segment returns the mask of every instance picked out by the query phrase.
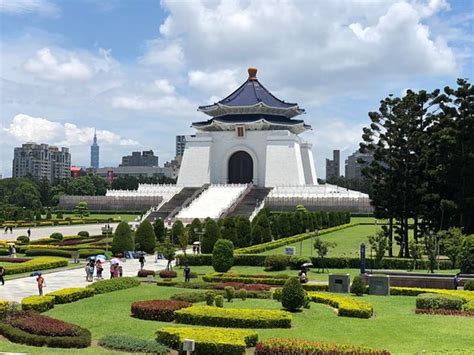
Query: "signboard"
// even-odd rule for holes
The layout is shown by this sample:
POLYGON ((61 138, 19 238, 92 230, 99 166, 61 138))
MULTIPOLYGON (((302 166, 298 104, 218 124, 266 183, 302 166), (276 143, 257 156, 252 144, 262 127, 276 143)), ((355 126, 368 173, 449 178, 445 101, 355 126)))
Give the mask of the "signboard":
POLYGON ((284 250, 284 254, 287 255, 295 255, 296 253, 296 247, 292 246, 288 247, 285 247, 284 250))

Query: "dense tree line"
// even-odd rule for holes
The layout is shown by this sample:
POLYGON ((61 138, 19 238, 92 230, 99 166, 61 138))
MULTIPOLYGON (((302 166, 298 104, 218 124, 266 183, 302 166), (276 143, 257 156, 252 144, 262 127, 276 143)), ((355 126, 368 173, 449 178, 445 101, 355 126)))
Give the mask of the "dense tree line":
POLYGON ((370 195, 377 217, 390 219, 387 234, 389 238, 389 253, 391 257, 393 238, 400 245, 399 256, 409 257, 409 238, 410 220, 414 221, 413 229, 415 241, 451 227, 459 227, 467 234, 474 233, 474 88, 466 79, 458 79, 456 89, 448 87, 430 92, 422 90, 418 92, 407 90, 406 94, 400 98, 392 95, 382 100, 378 111, 369 113, 371 124, 363 129, 363 141, 360 145, 360 153, 373 153, 374 161, 362 171, 371 185, 370 195))

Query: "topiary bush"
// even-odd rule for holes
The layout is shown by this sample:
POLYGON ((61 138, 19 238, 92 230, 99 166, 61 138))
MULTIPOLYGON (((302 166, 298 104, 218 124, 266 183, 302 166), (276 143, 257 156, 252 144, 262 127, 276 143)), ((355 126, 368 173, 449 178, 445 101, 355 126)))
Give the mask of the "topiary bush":
POLYGON ((202 238, 201 243, 201 252, 205 254, 210 253, 212 253, 214 245, 220 237, 220 229, 218 225, 214 220, 210 219, 206 222, 205 228, 205 232, 202 238))
POLYGON ((226 272, 233 266, 234 260, 233 254, 234 248, 232 241, 224 239, 219 239, 215 244, 213 249, 212 256, 212 264, 215 271, 220 272, 226 272))
POLYGON ((90 236, 89 232, 87 231, 80 231, 78 234, 78 236, 80 236, 84 238, 89 238, 90 236))
POLYGON ((224 302, 224 297, 221 295, 217 295, 215 298, 215 306, 221 308, 223 308, 224 302))
POLYGON ((416 309, 434 309, 457 310, 462 310, 464 302, 461 298, 455 296, 449 295, 437 294, 429 293, 425 293, 417 296, 416 303, 416 309))
POLYGON ((228 302, 231 302, 235 295, 235 290, 234 288, 230 286, 226 286, 225 288, 224 286, 225 295, 228 302))
POLYGON ((350 292, 357 295, 358 296, 362 296, 364 293, 366 289, 366 286, 364 282, 360 276, 355 276, 352 283, 350 288, 350 292))
POLYGON ((26 311, 29 310, 34 310, 41 313, 53 308, 54 307, 55 299, 53 296, 30 296, 22 299, 21 306, 22 310, 26 311))
POLYGON ((473 291, 474 291, 474 280, 469 280, 464 284, 463 288, 464 290, 473 291))
POLYGON ((216 295, 215 292, 211 291, 207 291, 205 294, 205 299, 206 303, 208 306, 212 306, 214 303, 216 295))
POLYGON ((177 277, 177 272, 173 270, 161 270, 159 273, 160 278, 166 279, 175 278, 177 277))
POLYGON ((23 235, 16 238, 17 242, 24 244, 29 244, 30 242, 30 238, 27 236, 23 235))
POLYGON ((134 244, 131 230, 127 222, 123 221, 117 226, 114 234, 111 248, 114 255, 115 254, 124 253, 125 251, 129 251, 134 250, 134 244))
POLYGON ((56 233, 52 233, 50 236, 51 239, 60 240, 64 239, 63 238, 63 234, 58 232, 54 232, 56 233))
POLYGON ((137 276, 140 277, 146 277, 150 275, 155 276, 155 271, 151 270, 147 270, 143 269, 144 270, 139 270, 137 276))
POLYGON ((135 242, 138 246, 138 250, 145 251, 146 253, 153 254, 155 250, 156 246, 156 238, 152 224, 148 220, 144 220, 138 227, 135 233, 135 242))
POLYGON ((304 305, 305 297, 305 292, 298 278, 296 277, 290 277, 285 283, 282 290, 281 299, 282 304, 283 308, 289 311, 293 312, 297 311, 304 305))
POLYGON ((99 340, 98 345, 105 348, 130 353, 143 353, 161 355, 169 355, 169 349, 153 340, 146 340, 127 336, 119 335, 109 335, 104 337, 99 340))
POLYGON ((94 290, 87 288, 65 288, 47 294, 46 296, 54 296, 54 304, 61 304, 73 302, 77 301, 81 299, 90 297, 94 296, 94 290))
POLYGON ((175 318, 175 311, 184 308, 192 306, 192 303, 188 302, 171 300, 150 300, 146 301, 141 301, 132 303, 131 310, 132 316, 140 319, 161 321, 166 322, 172 322, 175 318))
POLYGON ((287 256, 283 255, 270 255, 266 257, 264 265, 266 270, 269 271, 281 271, 286 269, 289 261, 287 256))
POLYGON ((140 281, 134 278, 128 277, 122 277, 120 278, 116 278, 98 281, 88 285, 87 288, 92 288, 96 294, 101 294, 115 291, 135 287, 140 286, 140 281))
POLYGON ((243 289, 240 289, 236 291, 235 296, 236 298, 240 298, 243 301, 245 301, 247 297, 247 290, 243 289))

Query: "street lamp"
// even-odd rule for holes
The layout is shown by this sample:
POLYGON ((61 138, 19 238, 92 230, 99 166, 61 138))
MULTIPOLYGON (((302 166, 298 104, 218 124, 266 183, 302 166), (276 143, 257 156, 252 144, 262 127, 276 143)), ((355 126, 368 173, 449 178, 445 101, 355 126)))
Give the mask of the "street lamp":
POLYGON ((205 234, 205 228, 201 230, 200 229, 196 227, 195 229, 194 227, 194 231, 199 237, 199 243, 198 254, 200 254, 201 250, 201 236, 205 234))
POLYGON ((102 227, 102 234, 105 234, 106 238, 106 254, 108 251, 108 239, 109 235, 111 235, 113 231, 113 228, 109 226, 111 225, 107 225, 104 227, 102 227))

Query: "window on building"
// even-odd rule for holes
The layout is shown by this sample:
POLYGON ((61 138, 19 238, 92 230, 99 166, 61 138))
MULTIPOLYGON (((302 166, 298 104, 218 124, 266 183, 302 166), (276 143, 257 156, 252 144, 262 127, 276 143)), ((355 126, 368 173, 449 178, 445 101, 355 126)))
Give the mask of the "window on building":
POLYGON ((236 131, 237 129, 237 136, 240 137, 244 137, 245 133, 245 127, 243 126, 237 126, 236 131))

